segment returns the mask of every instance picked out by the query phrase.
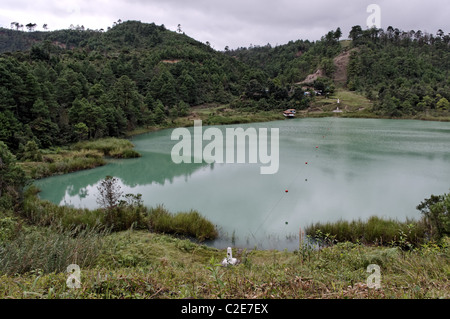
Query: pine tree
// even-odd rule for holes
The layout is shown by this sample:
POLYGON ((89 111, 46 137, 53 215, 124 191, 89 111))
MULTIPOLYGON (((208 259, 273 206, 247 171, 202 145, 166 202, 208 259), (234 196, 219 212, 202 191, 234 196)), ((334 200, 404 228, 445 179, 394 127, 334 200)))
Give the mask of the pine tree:
POLYGON ((162 102, 159 100, 157 100, 155 105, 155 109, 154 113, 155 121, 156 124, 162 124, 165 120, 166 118, 164 110, 164 106, 162 102))
MULTIPOLYGON (((5 143, 0 141, 0 206, 4 203, 1 199, 3 196, 7 196, 12 199, 14 204, 20 204, 20 200, 23 187, 27 184, 27 179, 23 170, 16 164, 16 160, 15 156, 11 153, 5 143)), ((0 210, 11 208, 12 207, 0 207, 0 210)))

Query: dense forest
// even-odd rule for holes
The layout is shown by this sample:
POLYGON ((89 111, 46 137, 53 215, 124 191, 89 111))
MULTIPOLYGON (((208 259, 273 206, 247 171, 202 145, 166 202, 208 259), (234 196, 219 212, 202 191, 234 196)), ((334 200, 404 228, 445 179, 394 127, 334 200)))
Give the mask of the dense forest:
POLYGON ((335 69, 334 67, 333 58, 343 51, 340 39, 343 35, 341 29, 337 27, 336 31, 331 31, 319 41, 313 42, 306 40, 291 41, 284 45, 280 45, 273 47, 269 44, 262 46, 252 46, 248 48, 243 47, 235 50, 226 50, 225 54, 235 57, 239 60, 253 67, 263 70, 272 79, 276 78, 279 83, 288 84, 296 83, 304 80, 306 76, 314 72, 319 68, 323 70, 326 76, 331 77, 335 69))
POLYGON ((333 93, 335 85, 332 80, 336 68, 334 59, 343 52, 351 52, 345 89, 357 91, 375 101, 374 112, 392 117, 413 115, 419 112, 448 110, 450 97, 450 36, 439 30, 436 36, 418 31, 404 32, 390 27, 385 31, 381 29, 362 30, 360 26, 353 27, 349 35, 351 41, 340 41, 343 36, 340 28, 329 32, 318 41, 298 40, 274 47, 269 44, 219 52, 179 31, 173 32, 161 26, 134 21, 118 22, 106 31, 85 29, 80 27, 50 32, 0 29, 0 138, 13 153, 20 155, 31 140, 38 148, 47 148, 93 138, 122 136, 128 131, 142 126, 163 125, 166 121, 189 114, 190 107, 210 103, 229 104, 231 108, 250 108, 264 110, 289 107, 305 110, 314 96, 305 96, 301 82, 308 75, 321 69, 323 76, 310 85, 333 93))
POLYGON ((442 30, 438 30, 436 36, 418 31, 412 31, 406 32, 390 27, 385 31, 381 29, 363 30, 356 26, 350 33, 354 49, 348 69, 349 75, 347 87, 351 90, 356 90, 364 94, 371 99, 377 99, 376 111, 391 116, 413 115, 419 112, 450 110, 450 49, 450 35, 445 35, 442 30))
POLYGON ((252 66, 264 70, 272 78, 284 84, 301 82, 309 74, 321 69, 326 78, 331 79, 336 69, 333 59, 342 52, 350 51, 350 61, 348 67, 348 76, 345 88, 363 94, 368 98, 376 102, 374 112, 383 115, 393 117, 410 116, 421 112, 450 110, 450 49, 450 35, 439 29, 435 35, 419 31, 402 31, 396 28, 363 30, 360 26, 354 26, 349 35, 350 43, 344 45, 345 41, 338 41, 342 36, 341 30, 331 31, 319 41, 313 43, 301 40, 288 42, 288 44, 272 48, 270 45, 245 48, 225 52, 252 66))
MULTIPOLYGON (((0 140, 5 142, 12 151, 17 152, 29 141, 33 140, 40 148, 62 145, 80 140, 108 136, 120 136, 136 127, 163 124, 166 120, 187 114, 190 106, 212 103, 226 104, 246 97, 255 98, 264 93, 272 102, 289 98, 287 89, 275 84, 271 85, 272 94, 266 89, 270 79, 267 73, 214 50, 207 44, 200 43, 180 32, 169 31, 164 27, 132 21, 117 24, 106 32, 80 29, 74 29, 51 32, 27 32, 0 29, 0 49, 3 53, 0 58, 0 140)), ((300 101, 304 95, 298 95, 300 101)))
POLYGON ((5 141, 11 150, 16 151, 27 141, 34 140, 42 148, 69 143, 79 140, 107 136, 120 136, 134 127, 161 123, 173 113, 184 113, 190 105, 214 102, 225 103, 240 93, 242 80, 251 73, 247 67, 182 34, 176 34, 160 26, 135 22, 117 24, 107 32, 71 30, 35 34, 12 30, 3 30, 3 36, 11 39, 11 48, 22 47, 27 40, 35 43, 28 50, 2 54, 0 61, 0 97, 1 122, 0 140, 5 141))

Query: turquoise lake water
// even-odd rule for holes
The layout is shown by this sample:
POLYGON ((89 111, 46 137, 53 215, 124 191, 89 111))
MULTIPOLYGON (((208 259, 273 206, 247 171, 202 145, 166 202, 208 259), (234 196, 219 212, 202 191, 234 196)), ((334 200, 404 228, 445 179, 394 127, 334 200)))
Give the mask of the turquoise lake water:
POLYGON ((118 177, 123 193, 141 193, 146 206, 162 204, 172 212, 197 210, 220 228, 222 236, 209 244, 221 248, 232 245, 242 247, 268 249, 295 249, 298 245, 299 228, 313 223, 340 220, 365 219, 374 215, 402 220, 408 217, 419 219, 420 215, 415 206, 432 194, 442 194, 450 192, 450 123, 400 120, 324 118, 320 119, 293 119, 282 121, 241 125, 218 126, 224 133, 227 128, 279 129, 279 171, 272 175, 260 175, 261 164, 174 164, 171 157, 171 150, 178 141, 171 140, 172 129, 137 136, 131 140, 143 157, 137 159, 111 160, 108 165, 94 169, 40 180, 34 183, 42 190, 40 197, 61 205, 71 205, 77 207, 97 208, 96 196, 98 183, 108 175, 118 177))

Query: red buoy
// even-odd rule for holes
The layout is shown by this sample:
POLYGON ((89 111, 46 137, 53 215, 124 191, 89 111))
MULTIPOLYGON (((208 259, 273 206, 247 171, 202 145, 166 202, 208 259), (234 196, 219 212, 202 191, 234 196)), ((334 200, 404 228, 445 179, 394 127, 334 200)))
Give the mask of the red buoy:
POLYGON ((286 188, 285 192, 288 193, 288 190, 286 188))

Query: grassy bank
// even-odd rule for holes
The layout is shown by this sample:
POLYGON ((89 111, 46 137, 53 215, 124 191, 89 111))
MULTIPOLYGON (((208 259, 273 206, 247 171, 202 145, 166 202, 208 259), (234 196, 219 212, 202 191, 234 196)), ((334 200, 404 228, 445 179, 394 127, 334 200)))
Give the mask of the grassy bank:
MULTIPOLYGON (((0 298, 62 299, 66 298, 97 299, 149 298, 156 299, 204 298, 247 299, 257 298, 284 299, 318 298, 323 299, 363 298, 376 299, 407 298, 450 298, 450 239, 444 236, 440 242, 416 242, 412 246, 402 245, 421 233, 411 225, 414 221, 400 222, 375 218, 363 221, 317 224, 306 230, 308 235, 323 235, 324 244, 318 248, 302 243, 296 251, 264 251, 234 248, 233 256, 238 259, 238 265, 225 267, 220 264, 226 256, 225 250, 194 243, 193 241, 168 235, 174 234, 201 239, 215 238, 206 234, 215 233, 213 226, 194 211, 172 214, 162 207, 150 208, 123 203, 115 210, 87 210, 62 207, 37 199, 35 188, 26 193, 23 215, 17 216, 0 216, 0 298), (81 267, 80 289, 72 289, 67 286, 66 266, 75 263, 81 267), (381 274, 381 289, 369 288, 367 267, 372 264, 379 265, 381 274), (379 236, 389 236, 389 234, 406 235, 384 247, 379 236), (369 236, 373 236, 374 243, 370 242, 369 236)), ((430 205, 420 207, 425 212, 435 212, 436 202, 426 201, 430 205)))
POLYGON ((333 95, 329 96, 328 98, 319 96, 314 98, 310 106, 307 110, 301 111, 299 115, 303 117, 310 117, 314 118, 321 117, 328 117, 359 118, 390 119, 406 119, 415 120, 438 121, 450 122, 450 110, 445 111, 429 110, 425 112, 420 112, 413 114, 406 114, 394 118, 387 115, 381 114, 374 111, 374 103, 363 95, 342 88, 338 88, 333 95), (341 113, 332 112, 338 108, 343 112, 341 113))
POLYGON ((247 250, 234 250, 233 254, 240 262, 237 266, 221 267, 220 262, 226 255, 225 251, 212 248, 168 236, 140 231, 125 231, 106 236, 102 240, 101 252, 96 254, 95 263, 81 267, 81 289, 69 289, 66 284, 68 274, 63 271, 48 272, 37 270, 17 276, 4 275, 0 276, 0 298, 81 298, 85 299, 106 298, 151 298, 174 299, 188 298, 289 299, 316 298, 331 299, 354 298, 386 299, 395 298, 450 298, 450 284, 449 251, 448 247, 428 247, 406 252, 396 248, 374 248, 356 244, 344 243, 323 249, 291 252, 247 250), (381 270, 381 289, 367 287, 367 267, 371 264, 378 264, 381 270))
POLYGON ((309 109, 312 112, 331 112, 337 108, 337 107, 344 112, 349 113, 362 113, 362 111, 371 112, 373 107, 373 102, 369 100, 365 97, 361 95, 354 92, 343 89, 337 89, 334 94, 333 94, 327 98, 325 97, 318 96, 314 98, 309 109))
POLYGON ((170 212, 162 206, 151 208, 139 204, 129 203, 124 200, 116 207, 110 209, 102 208, 92 210, 75 208, 66 206, 58 206, 48 201, 42 200, 37 197, 38 189, 32 186, 26 193, 21 216, 24 220, 32 225, 43 227, 59 227, 65 230, 71 231, 75 228, 86 229, 95 229, 115 231, 121 231, 133 228, 188 237, 201 241, 215 239, 218 235, 216 228, 211 222, 206 219, 198 212, 194 210, 187 212, 181 212, 174 214, 170 212))
POLYGON ((75 144, 64 147, 60 147, 44 150, 39 150, 39 155, 40 161, 23 161, 19 163, 22 168, 31 179, 36 179, 88 169, 104 165, 107 163, 106 157, 121 158, 134 158, 141 155, 134 150, 134 146, 129 140, 114 138, 105 138, 96 140, 79 142, 75 144))

